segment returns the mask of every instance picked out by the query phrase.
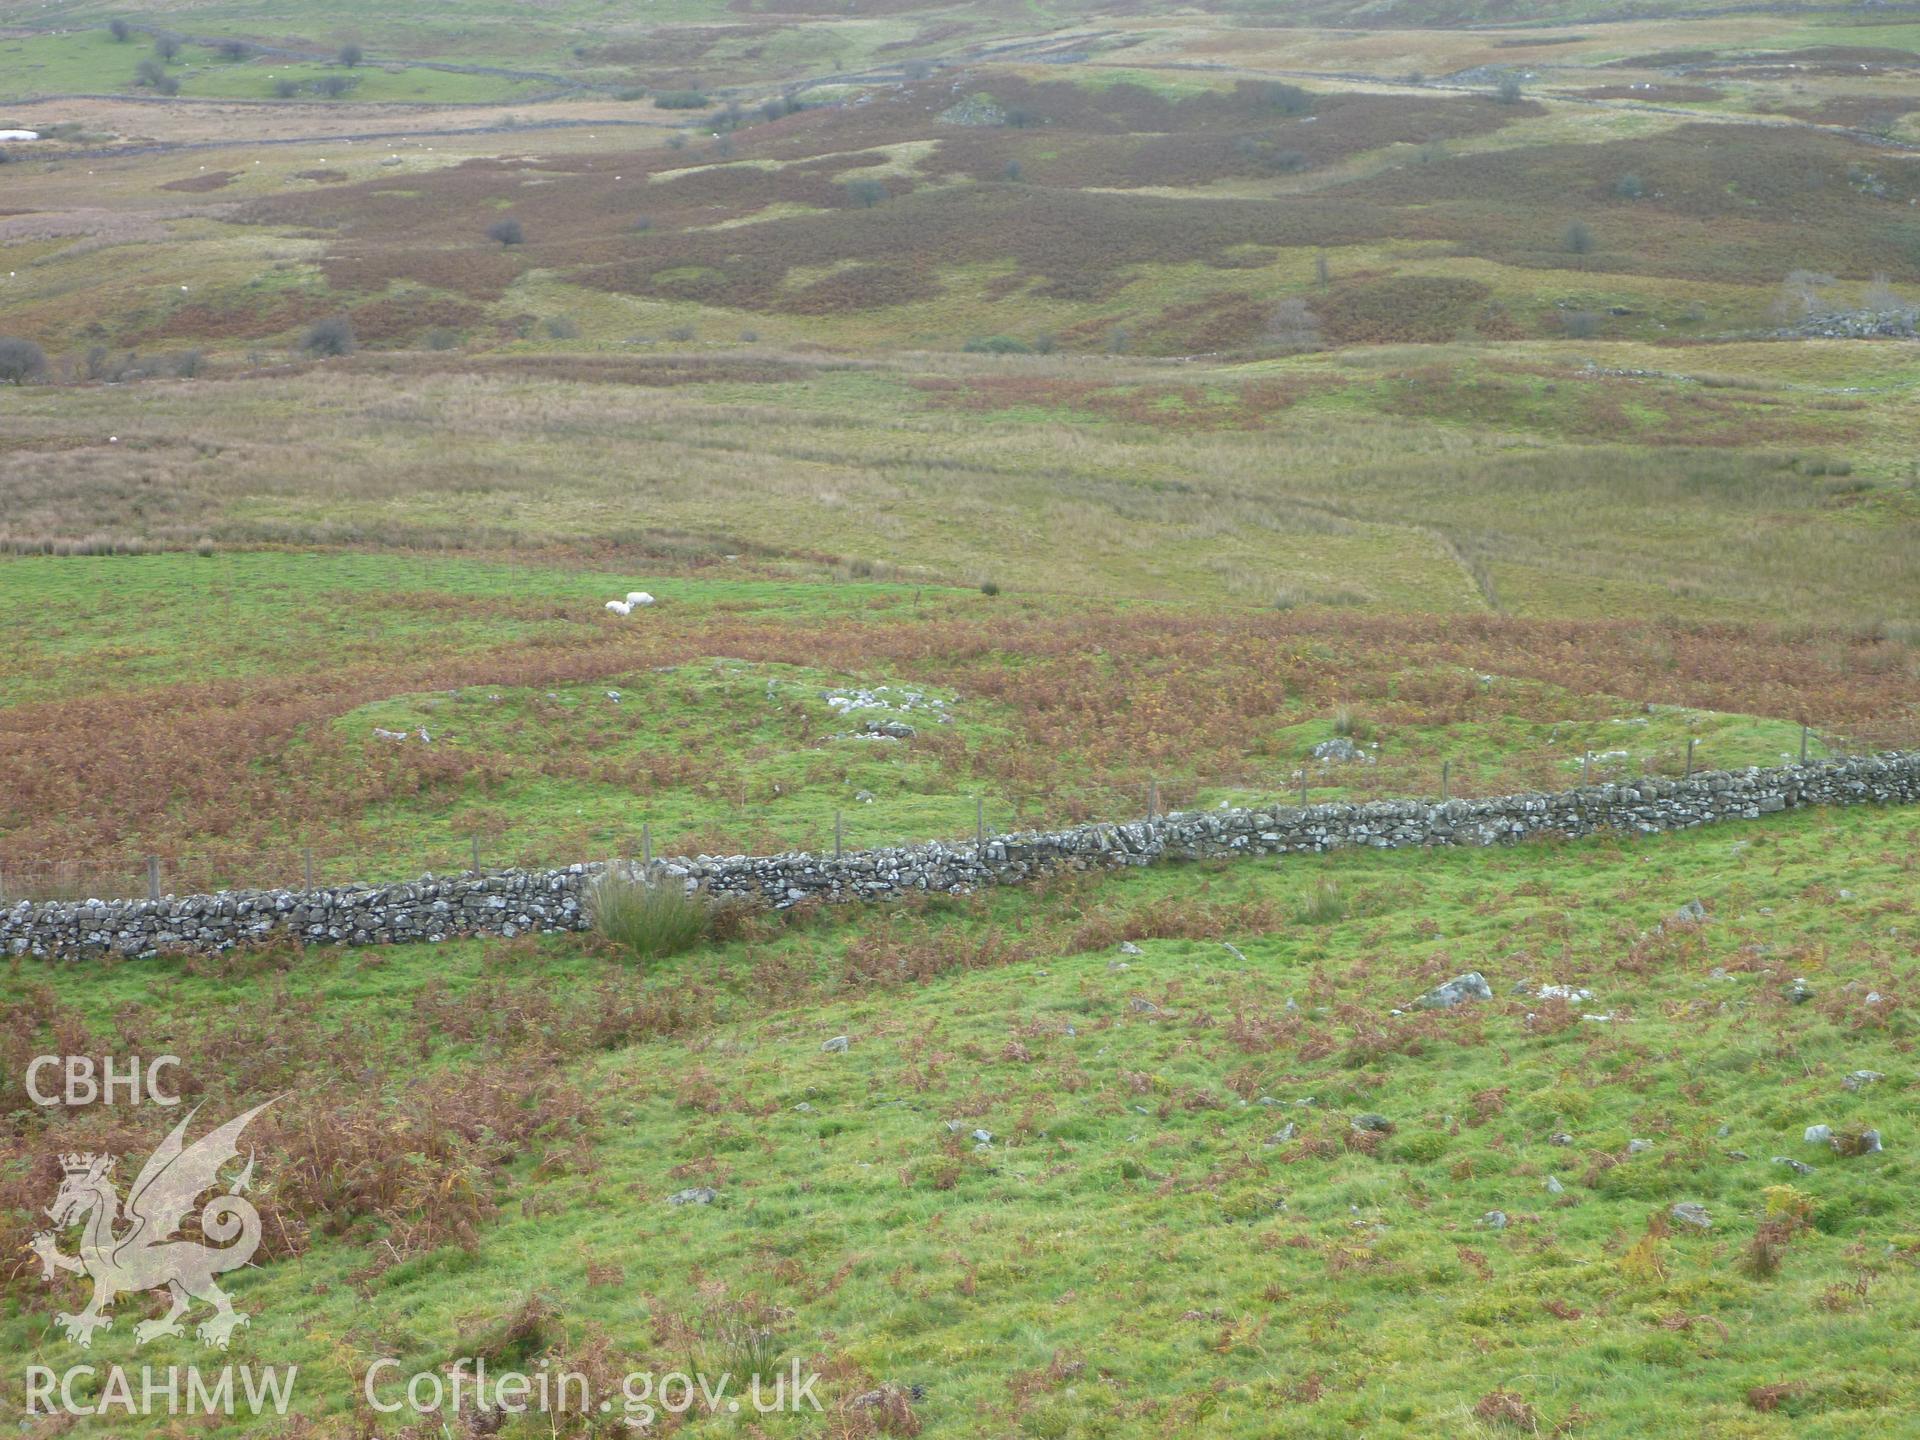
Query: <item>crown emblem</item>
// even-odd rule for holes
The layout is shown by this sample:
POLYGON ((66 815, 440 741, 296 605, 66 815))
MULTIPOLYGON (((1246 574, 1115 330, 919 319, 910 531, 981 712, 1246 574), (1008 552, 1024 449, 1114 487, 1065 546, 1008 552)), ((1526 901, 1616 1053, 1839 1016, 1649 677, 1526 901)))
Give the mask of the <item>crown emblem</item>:
POLYGON ((70 1176, 86 1175, 92 1172, 97 1161, 102 1162, 104 1168, 112 1163, 110 1157, 75 1152, 62 1154, 59 1159, 64 1172, 70 1176))

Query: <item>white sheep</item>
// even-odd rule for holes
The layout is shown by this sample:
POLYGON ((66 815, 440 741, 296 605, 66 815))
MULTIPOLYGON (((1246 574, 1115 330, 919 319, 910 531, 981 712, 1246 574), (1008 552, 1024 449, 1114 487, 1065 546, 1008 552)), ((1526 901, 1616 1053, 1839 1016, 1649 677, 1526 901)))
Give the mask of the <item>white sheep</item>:
POLYGON ((654 596, 641 590, 627 593, 626 604, 630 607, 650 606, 655 602, 654 596))
POLYGON ((624 617, 630 615, 633 607, 629 602, 615 600, 607 602, 605 607, 608 611, 624 617))

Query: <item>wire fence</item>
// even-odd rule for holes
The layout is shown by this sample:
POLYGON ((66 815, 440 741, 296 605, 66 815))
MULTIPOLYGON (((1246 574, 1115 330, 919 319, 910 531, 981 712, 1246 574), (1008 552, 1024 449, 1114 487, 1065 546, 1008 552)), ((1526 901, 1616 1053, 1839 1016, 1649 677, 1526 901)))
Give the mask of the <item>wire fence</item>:
MULTIPOLYGON (((558 855, 539 844, 516 845, 511 834, 450 834, 441 842, 404 847, 350 848, 298 845, 267 849, 215 848, 82 856, 10 856, 0 860, 0 906, 27 901, 136 900, 240 890, 296 890, 393 883, 431 875, 481 874, 618 858, 651 861, 658 855, 807 852, 831 854, 936 840, 980 843, 1005 829, 1063 828, 1101 821, 1121 823, 1199 806, 1200 796, 1229 794, 1234 804, 1309 804, 1394 798, 1448 801, 1514 793, 1511 768, 1497 772, 1505 782, 1489 784, 1475 768, 1444 759, 1391 767, 1368 764, 1360 745, 1351 757, 1304 761, 1285 790, 1275 789, 1270 775, 1260 783, 1145 778, 1137 787, 1028 816, 1009 803, 973 797, 970 830, 937 835, 902 833, 861 813, 835 809, 828 820, 777 823, 760 815, 725 834, 676 832, 658 846, 650 821, 591 855, 558 855)), ((1651 777, 1680 778, 1717 767, 1706 748, 1690 740, 1631 756, 1619 751, 1536 757, 1534 790, 1555 790, 1651 777)), ((1895 725, 1830 734, 1802 726, 1798 752, 1783 751, 1779 762, 1839 759, 1920 746, 1920 728, 1895 725)))

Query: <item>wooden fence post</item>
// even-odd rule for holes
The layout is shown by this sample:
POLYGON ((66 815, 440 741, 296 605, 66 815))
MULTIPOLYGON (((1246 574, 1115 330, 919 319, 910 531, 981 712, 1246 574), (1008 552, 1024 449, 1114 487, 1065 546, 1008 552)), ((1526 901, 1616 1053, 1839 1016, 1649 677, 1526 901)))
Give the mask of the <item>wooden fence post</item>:
POLYGON ((834 853, 837 860, 843 858, 844 848, 843 812, 837 808, 834 814, 834 853))
POLYGON ((976 847, 984 850, 985 837, 984 814, 984 797, 976 795, 976 847))
POLYGON ((1588 750, 1583 753, 1582 766, 1582 785, 1588 787, 1591 783, 1591 768, 1592 752, 1588 750))
POLYGON ((1803 722, 1800 743, 1800 765, 1805 766, 1808 762, 1809 734, 1809 726, 1803 722))
POLYGON ((1159 806, 1159 795, 1157 783, 1157 779, 1149 778, 1147 819, 1150 821, 1157 817, 1159 806))
POLYGON ((1441 803, 1445 803, 1449 800, 1450 777, 1450 760, 1443 761, 1440 795, 1441 803))
POLYGON ((476 833, 471 839, 471 871, 477 877, 481 872, 481 863, 479 838, 476 833))
POLYGON ((643 866, 650 872, 653 860, 653 852, 650 822, 643 822, 642 843, 642 852, 643 866))
POLYGON ((1687 744, 1686 769, 1686 777, 1690 779, 1694 771, 1694 754, 1696 741, 1693 737, 1689 737, 1687 744))
POLYGON ((151 902, 158 902, 161 897, 161 882, 160 859, 156 854, 147 856, 148 897, 151 902))

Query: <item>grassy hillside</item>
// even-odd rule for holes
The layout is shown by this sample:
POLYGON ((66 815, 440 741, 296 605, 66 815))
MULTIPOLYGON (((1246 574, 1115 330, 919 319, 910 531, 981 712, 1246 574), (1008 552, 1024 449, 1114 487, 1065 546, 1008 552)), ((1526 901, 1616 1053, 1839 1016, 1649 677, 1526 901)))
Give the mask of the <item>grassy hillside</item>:
MULTIPOLYGON (((41 969, 15 976, 9 1052, 25 1056, 54 1025, 103 1048, 166 1046, 191 1057, 186 1088, 222 1114, 297 1083, 264 1124, 271 1260, 235 1285, 254 1322, 235 1339, 234 1360, 301 1365, 300 1409, 342 1428, 357 1375, 375 1355, 397 1356, 407 1374, 480 1353, 498 1370, 545 1352, 593 1373, 804 1362, 837 1412, 811 1424, 762 1422, 761 1434, 1271 1435, 1493 1435, 1568 1425, 1584 1436, 1894 1436, 1911 1397, 1899 1336, 1916 1311, 1904 1121, 1914 1113, 1898 955, 1914 918, 1902 857, 1916 839, 1909 816, 1823 813, 1657 841, 1172 869, 972 903, 788 922, 638 974, 568 941, 41 969), (1427 986, 1472 967, 1489 976, 1496 998, 1452 1012, 1394 1012, 1427 986), (1886 1151, 1846 1160, 1800 1136, 1812 1124, 1880 1130, 1886 1151), (886 1383, 892 1417, 837 1408, 886 1383), (1593 992, 1575 1002, 1520 993, 1551 983, 1593 992), (713 1204, 673 1208, 667 1196, 703 1185, 713 1204), (1670 912, 1698 897, 1711 918, 1677 925, 1670 912), (1669 1214, 1681 1202, 1705 1206, 1706 1230, 1669 1214)), ((11 1142, 32 1152, 152 1140, 157 1120, 97 1109, 16 1123, 11 1142)), ((38 1309, 0 1323, 10 1353, 59 1361, 38 1309)), ((95 1344, 99 1363, 135 1359, 118 1327, 95 1344)), ((617 1433, 592 1413, 559 1420, 561 1434, 617 1433)), ((40 1286, 31 1272, 10 1282, 15 1305, 40 1286)), ((687 1433, 740 1433, 725 1414, 687 1433)))
MULTIPOLYGON (((1913 450, 1920 273, 1920 26, 1904 8, 1484 0, 1158 4, 778 0, 316 5, 307 0, 58 0, 0 19, 0 131, 0 217, 0 895, 90 897, 209 890, 660 854, 871 845, 1270 799, 1477 795, 1916 744, 1920 733, 1920 473, 1913 450)), ((144 1157, 174 1116, 124 1107, 43 1111, 18 1092, 33 1055, 175 1054, 203 1120, 278 1097, 249 1134, 264 1230, 232 1362, 301 1367, 294 1414, 268 1423, 23 1419, 21 1435, 248 1434, 291 1440, 476 1440, 482 1436, 1574 1437, 1850 1440, 1910 1431, 1915 1235, 1910 1219, 1912 818, 1836 811, 1656 839, 1188 867, 841 914, 724 915, 694 950, 641 967, 598 937, 11 965, 0 993, 0 1393, 20 1403, 29 1366, 205 1364, 190 1338, 135 1345, 136 1308, 82 1352, 55 1329, 78 1284, 43 1285, 31 1250, 69 1151, 144 1157), (383 1413, 355 1389, 378 1356, 409 1371, 579 1369, 615 1404, 531 1420, 383 1413), (626 1416, 624 1372, 770 1373, 818 1371, 821 1416, 626 1416), (1494 997, 1451 1012, 1411 1008, 1427 986, 1476 969, 1494 997)))
POLYGON ((0 725, 13 762, 0 777, 0 856, 14 893, 142 893, 148 855, 163 855, 171 891, 300 880, 311 849, 323 880, 464 869, 477 839, 487 862, 553 863, 639 852, 645 825, 661 853, 772 851, 829 844, 836 811, 855 845, 971 834, 977 801, 1000 830, 1141 814, 1152 783, 1168 805, 1194 807, 1295 793, 1303 773, 1320 798, 1437 794, 1444 764, 1455 796, 1562 787, 1594 777, 1682 772, 1691 738, 1700 766, 1770 765, 1798 755, 1804 722, 1814 755, 1912 743, 1920 717, 1920 676, 1908 641, 1865 631, 1535 621, 1480 615, 1407 619, 1338 608, 1262 609, 1068 599, 874 577, 865 566, 795 580, 785 559, 714 555, 689 575, 662 557, 633 570, 411 555, 278 552, 21 558, 0 567, 0 598, 43 617, 10 660, 0 725), (1338 732, 1355 737, 1366 763, 1312 763, 1309 751, 1338 732), (624 620, 602 607, 638 587, 660 603, 624 620), (875 742, 857 733, 874 716, 914 727, 907 739, 875 742), (849 713, 832 701, 865 690, 878 703, 849 713))

